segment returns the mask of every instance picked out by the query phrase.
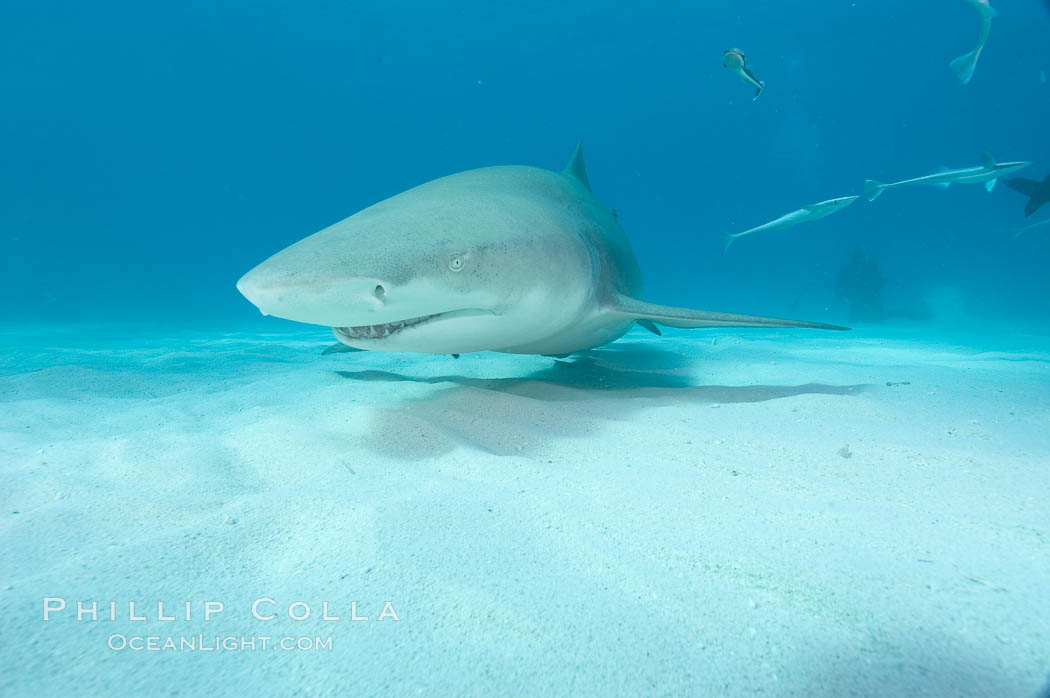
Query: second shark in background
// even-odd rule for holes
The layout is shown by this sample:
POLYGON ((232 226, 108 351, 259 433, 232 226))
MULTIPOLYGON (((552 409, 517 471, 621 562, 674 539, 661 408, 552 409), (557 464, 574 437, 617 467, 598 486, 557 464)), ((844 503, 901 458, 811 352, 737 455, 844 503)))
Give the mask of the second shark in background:
POLYGON ((982 166, 958 169, 945 169, 932 174, 888 184, 884 184, 874 180, 866 180, 864 186, 864 194, 868 201, 873 201, 886 189, 915 184, 926 184, 946 188, 952 183, 984 183, 987 190, 992 191, 998 178, 1004 175, 1021 169, 1031 164, 1030 162, 1017 162, 997 163, 989 154, 983 153, 982 166))
POLYGON ((971 79, 978 60, 990 33, 991 20, 998 15, 996 10, 991 7, 988 0, 967 0, 979 13, 981 22, 978 43, 974 50, 951 61, 950 67, 963 84, 967 84, 971 79))
POLYGON ((764 232, 781 229, 807 222, 818 220, 844 208, 859 197, 855 195, 828 200, 811 205, 787 214, 767 223, 739 233, 731 234, 726 234, 724 240, 726 250, 738 238, 758 232, 764 232))

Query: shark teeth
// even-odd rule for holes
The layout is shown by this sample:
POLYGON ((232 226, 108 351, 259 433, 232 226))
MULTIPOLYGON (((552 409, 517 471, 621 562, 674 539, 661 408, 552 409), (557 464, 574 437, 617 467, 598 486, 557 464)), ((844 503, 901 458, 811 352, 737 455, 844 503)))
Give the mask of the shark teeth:
POLYGON ((417 325, 438 315, 432 314, 415 318, 389 323, 364 326, 342 327, 334 328, 340 333, 350 338, 361 339, 381 339, 409 327, 417 325))

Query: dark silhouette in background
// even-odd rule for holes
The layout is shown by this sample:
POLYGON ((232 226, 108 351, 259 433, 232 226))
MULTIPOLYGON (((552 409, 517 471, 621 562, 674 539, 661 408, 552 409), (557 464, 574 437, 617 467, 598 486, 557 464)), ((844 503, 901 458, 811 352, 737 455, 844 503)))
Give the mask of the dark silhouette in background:
POLYGON ((1025 217, 1030 216, 1043 205, 1050 201, 1050 174, 1041 182, 1025 178, 1016 178, 1005 180, 1005 184, 1010 188, 1030 198, 1025 208, 1025 217))
POLYGON ((883 278, 875 263, 864 250, 857 248, 849 262, 842 267, 838 275, 835 291, 837 297, 849 305, 849 321, 872 322, 883 321, 885 314, 882 303, 883 278))

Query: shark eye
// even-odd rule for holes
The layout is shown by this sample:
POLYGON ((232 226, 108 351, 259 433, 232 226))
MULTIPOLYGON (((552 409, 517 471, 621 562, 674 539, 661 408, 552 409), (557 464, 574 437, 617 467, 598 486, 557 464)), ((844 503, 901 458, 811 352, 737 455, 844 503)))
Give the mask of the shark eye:
POLYGON ((459 255, 451 255, 449 259, 449 269, 455 272, 461 271, 464 265, 463 258, 459 255))

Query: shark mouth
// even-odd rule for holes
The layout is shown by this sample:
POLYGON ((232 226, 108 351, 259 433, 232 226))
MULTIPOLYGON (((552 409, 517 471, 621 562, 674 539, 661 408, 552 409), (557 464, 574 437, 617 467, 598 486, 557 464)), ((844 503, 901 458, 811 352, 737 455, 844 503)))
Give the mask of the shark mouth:
POLYGON ((374 325, 346 327, 335 327, 335 331, 344 336, 351 339, 380 339, 401 331, 406 327, 416 326, 439 315, 433 314, 396 322, 374 325))
POLYGON ((460 310, 426 315, 395 322, 374 325, 337 327, 333 328, 338 334, 349 339, 381 339, 393 335, 402 331, 406 328, 417 326, 439 317, 449 317, 478 314, 485 311, 473 310, 460 310))

